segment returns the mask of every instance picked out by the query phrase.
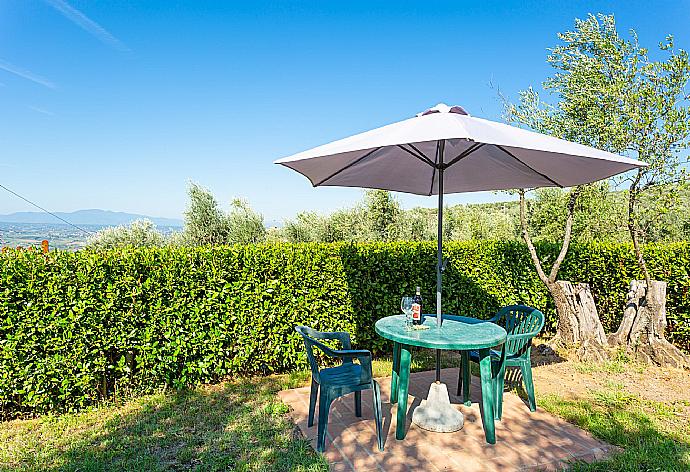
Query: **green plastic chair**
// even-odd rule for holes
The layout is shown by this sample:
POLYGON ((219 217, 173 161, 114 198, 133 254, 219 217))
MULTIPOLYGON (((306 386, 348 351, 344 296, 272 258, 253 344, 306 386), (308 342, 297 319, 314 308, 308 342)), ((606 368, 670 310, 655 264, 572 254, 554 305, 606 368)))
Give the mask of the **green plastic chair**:
MULTIPOLYGON (((536 411, 536 405, 531 366, 531 350, 532 340, 543 328, 545 319, 543 313, 534 308, 522 305, 512 305, 504 307, 489 321, 502 326, 507 331, 507 339, 502 348, 505 352, 505 362, 501 365, 501 351, 491 350, 492 369, 498 370, 495 382, 496 399, 495 404, 495 418, 501 420, 506 366, 520 367, 528 398, 530 411, 536 411)), ((477 351, 462 351, 461 356, 461 373, 459 374, 457 394, 459 397, 463 382, 470 382, 469 361, 479 363, 479 356, 477 351)))
POLYGON ((379 450, 383 451, 382 420, 382 414, 380 388, 379 384, 373 379, 371 362, 372 356, 369 350, 352 350, 349 333, 345 332, 320 332, 305 326, 297 326, 296 331, 303 337, 312 374, 308 422, 309 427, 313 426, 317 395, 319 396, 319 410, 317 436, 317 451, 324 452, 329 411, 332 402, 339 397, 354 392, 355 412, 357 417, 362 417, 361 404, 361 390, 373 389, 373 402, 379 450), (314 346, 330 357, 342 359, 342 364, 335 367, 320 369, 313 351, 314 346), (342 344, 343 350, 334 350, 318 340, 338 340, 342 344), (352 359, 359 359, 359 364, 354 363, 352 359))

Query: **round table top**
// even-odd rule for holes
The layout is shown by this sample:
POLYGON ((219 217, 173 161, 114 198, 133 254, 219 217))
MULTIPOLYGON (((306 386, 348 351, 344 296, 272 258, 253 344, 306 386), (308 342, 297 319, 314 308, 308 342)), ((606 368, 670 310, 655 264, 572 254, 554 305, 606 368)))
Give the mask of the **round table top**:
POLYGON ((411 330, 405 328, 405 315, 397 315, 383 318, 378 320, 375 325, 375 330, 380 336, 393 341, 408 345, 436 349, 459 350, 469 350, 489 348, 503 344, 506 340, 507 334, 505 329, 491 322, 457 316, 452 316, 451 320, 444 315, 442 327, 437 327, 435 315, 425 315, 423 326, 430 326, 425 330, 411 330))

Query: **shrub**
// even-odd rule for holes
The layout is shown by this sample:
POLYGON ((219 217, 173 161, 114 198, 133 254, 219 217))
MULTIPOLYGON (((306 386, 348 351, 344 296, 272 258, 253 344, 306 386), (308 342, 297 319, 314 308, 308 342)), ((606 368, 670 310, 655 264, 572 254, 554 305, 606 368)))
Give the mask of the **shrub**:
MULTIPOLYGON (((427 311, 433 311, 435 296, 435 243, 395 243, 365 244, 284 244, 183 248, 131 248, 100 252, 52 252, 45 256, 36 252, 8 251, 0 256, 0 410, 4 417, 81 409, 102 399, 133 392, 147 392, 163 386, 180 387, 201 382, 212 382, 229 375, 283 371, 307 367, 301 342, 293 328, 304 323, 321 330, 344 330, 352 333, 357 346, 388 353, 388 343, 374 333, 374 323, 379 318, 399 312, 399 298, 421 284, 427 311)), ((518 242, 453 242, 444 247, 450 262, 444 278, 444 311, 489 318, 500 306, 521 301, 544 310, 553 328, 554 314, 547 292, 534 273, 526 248, 518 242)), ((615 244, 573 245, 563 267, 562 278, 591 283, 604 324, 610 330, 618 326, 628 280, 639 275, 630 246, 615 244)), ((650 268, 657 277, 669 281, 669 337, 685 349, 690 339, 688 280, 690 243, 648 246, 650 268)), ((543 257, 555 257, 558 247, 543 243, 537 247, 543 257)))

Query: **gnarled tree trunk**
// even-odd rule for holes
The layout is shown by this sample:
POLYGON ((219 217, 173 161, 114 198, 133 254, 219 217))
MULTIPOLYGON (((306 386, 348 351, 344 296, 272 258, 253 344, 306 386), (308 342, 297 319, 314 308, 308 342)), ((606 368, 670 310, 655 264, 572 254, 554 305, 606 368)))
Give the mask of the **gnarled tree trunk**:
POLYGON ((607 340, 589 285, 585 283, 574 284, 568 281, 557 281, 549 287, 555 302, 559 318, 556 341, 567 346, 578 346, 577 355, 580 360, 589 361, 601 361, 609 358, 605 348, 607 340))
POLYGON ((652 280, 649 292, 647 290, 647 281, 633 280, 630 284, 626 299, 623 318, 618 330, 610 335, 608 341, 611 346, 622 348, 639 360, 644 362, 677 367, 690 367, 690 357, 685 354, 665 339, 664 332, 667 324, 665 303, 667 282, 652 280))

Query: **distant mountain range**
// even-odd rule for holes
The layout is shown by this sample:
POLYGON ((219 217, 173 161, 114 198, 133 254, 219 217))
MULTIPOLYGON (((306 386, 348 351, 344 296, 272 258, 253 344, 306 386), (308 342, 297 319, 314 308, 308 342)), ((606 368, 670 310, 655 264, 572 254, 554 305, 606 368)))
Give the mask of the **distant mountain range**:
MULTIPOLYGON (((64 212, 55 212, 55 214, 75 225, 96 225, 111 226, 128 224, 137 219, 148 219, 158 226, 166 226, 181 227, 183 224, 182 220, 169 218, 152 217, 144 215, 110 211, 97 209, 89 209, 85 210, 80 210, 68 213, 64 212)), ((63 223, 60 220, 49 214, 42 212, 17 212, 12 214, 0 215, 0 222, 11 223, 57 224, 63 223)))

